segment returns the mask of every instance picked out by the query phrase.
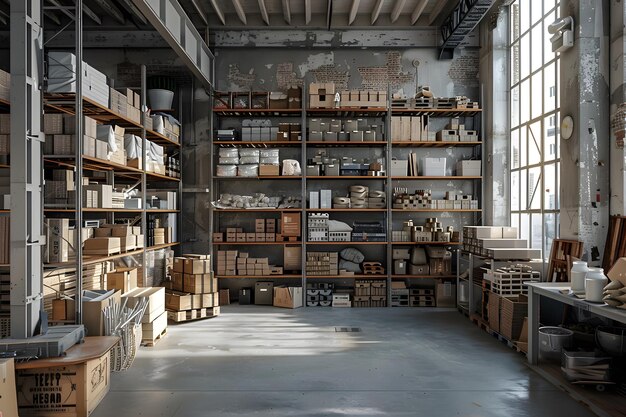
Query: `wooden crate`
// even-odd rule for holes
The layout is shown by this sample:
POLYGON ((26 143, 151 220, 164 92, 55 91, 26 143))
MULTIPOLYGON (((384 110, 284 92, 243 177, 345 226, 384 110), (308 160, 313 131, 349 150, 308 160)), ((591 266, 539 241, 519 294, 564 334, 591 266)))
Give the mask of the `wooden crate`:
POLYGON ((525 317, 527 316, 528 304, 528 298, 523 295, 515 297, 502 297, 500 301, 500 317, 499 322, 500 328, 499 332, 506 338, 511 341, 517 340, 521 333, 525 317))

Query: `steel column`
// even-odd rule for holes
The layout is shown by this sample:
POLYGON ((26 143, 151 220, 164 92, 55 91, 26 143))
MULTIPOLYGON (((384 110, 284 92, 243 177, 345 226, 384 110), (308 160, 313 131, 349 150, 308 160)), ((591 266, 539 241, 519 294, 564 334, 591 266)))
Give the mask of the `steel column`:
POLYGON ((25 338, 35 335, 39 322, 42 300, 42 270, 41 247, 45 240, 42 231, 42 188, 43 184, 42 171, 41 145, 44 138, 41 127, 42 102, 41 95, 43 43, 41 22, 42 18, 42 0, 10 0, 10 29, 11 39, 10 56, 11 88, 10 92, 11 108, 11 157, 10 180, 11 207, 10 228, 10 275, 11 337, 16 338, 25 338))
POLYGON ((83 153, 83 108, 82 97, 83 63, 82 58, 83 54, 82 33, 82 12, 83 4, 82 0, 76 0, 74 18, 75 28, 76 84, 75 109, 75 130, 77 139, 75 145, 76 158, 75 181, 75 206, 76 210, 75 217, 76 241, 75 243, 76 265, 76 300, 75 305, 76 313, 75 324, 83 324, 82 313, 82 292, 83 288, 82 241, 83 213, 82 209, 83 201, 82 193, 83 161, 82 157, 83 153))

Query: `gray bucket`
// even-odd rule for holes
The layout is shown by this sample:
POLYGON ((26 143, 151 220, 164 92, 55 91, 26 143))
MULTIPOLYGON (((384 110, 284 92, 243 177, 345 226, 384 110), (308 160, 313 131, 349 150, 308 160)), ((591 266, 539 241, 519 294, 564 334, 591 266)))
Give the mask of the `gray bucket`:
POLYGON ((568 349, 572 347, 573 333, 572 331, 559 327, 545 326, 539 328, 539 354, 541 359, 559 362, 561 361, 561 354, 563 349, 568 349))

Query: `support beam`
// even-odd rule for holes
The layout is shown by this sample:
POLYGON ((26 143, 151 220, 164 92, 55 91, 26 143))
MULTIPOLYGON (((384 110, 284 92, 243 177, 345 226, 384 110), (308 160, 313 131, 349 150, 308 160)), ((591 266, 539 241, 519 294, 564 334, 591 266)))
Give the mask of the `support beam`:
MULTIPOLYGON (((103 24, 100 18, 100 17, 95 14, 90 8, 83 4, 82 9, 83 9, 83 13, 93 21, 99 25, 103 24)), ((49 3, 56 7, 63 8, 61 7, 66 7, 57 0, 47 0, 49 3)), ((68 12, 70 16, 74 13, 68 12)))
POLYGON ((45 12, 44 10, 44 15, 57 25, 61 25, 61 21, 59 17, 51 10, 46 10, 45 12))
POLYGON ((196 11, 198 15, 206 27, 207 25, 208 27, 208 19, 206 13, 206 12, 202 6, 198 3, 198 0, 189 0, 196 11))
POLYGON ((112 17, 121 24, 125 24, 125 19, 123 14, 121 10, 117 6, 113 4, 111 0, 91 0, 94 2, 104 11, 112 17))
MULTIPOLYGON (((398 19, 406 2, 406 0, 396 0, 396 3, 395 3, 391 13, 391 19, 392 23, 395 23, 398 19)), ((445 2, 441 2, 439 3, 443 3, 445 2)))
POLYGON ((247 24, 247 21, 245 12, 240 2, 240 0, 231 0, 235 9, 236 12, 240 20, 244 25, 247 24))
POLYGON ((10 282, 11 338, 25 338, 35 336, 39 324, 43 293, 42 246, 45 242, 42 224, 43 191, 42 164, 42 144, 44 140, 41 123, 42 106, 41 83, 40 75, 43 71, 40 58, 42 56, 43 32, 41 25, 42 7, 42 0, 12 0, 10 12, 10 34, 11 38, 10 59, 11 86, 10 91, 11 110, 10 131, 11 164, 10 173, 11 214, 10 219, 10 282))
POLYGON ((356 17, 358 10, 360 2, 360 0, 353 0, 351 8, 349 14, 348 25, 351 25, 354 21, 356 17))
POLYGON ((270 24, 269 17, 266 6, 265 1, 266 0, 258 0, 259 8, 263 19, 265 23, 269 26, 270 24))
POLYGON ((215 12, 222 23, 224 25, 226 25, 225 17, 224 13, 220 7, 217 2, 217 0, 210 0, 210 2, 215 12))
POLYGON ((380 14, 384 1, 385 0, 377 0, 377 1, 372 10, 371 17, 371 24, 373 25, 377 20, 380 14))
POLYGON ((282 0, 282 7, 284 19, 290 26, 291 24, 291 16, 290 5, 289 0, 282 0))
POLYGON ((436 21, 443 10, 447 4, 447 2, 443 1, 437 1, 435 6, 433 10, 431 12, 429 16, 428 25, 432 26, 435 21, 436 21))
POLYGON ((305 23, 306 25, 310 24, 311 20, 312 10, 311 4, 311 0, 304 0, 305 16, 305 23))
POLYGON ((418 0, 418 2, 415 7, 411 15, 411 24, 414 25, 422 14, 424 9, 428 3, 428 0, 418 0))

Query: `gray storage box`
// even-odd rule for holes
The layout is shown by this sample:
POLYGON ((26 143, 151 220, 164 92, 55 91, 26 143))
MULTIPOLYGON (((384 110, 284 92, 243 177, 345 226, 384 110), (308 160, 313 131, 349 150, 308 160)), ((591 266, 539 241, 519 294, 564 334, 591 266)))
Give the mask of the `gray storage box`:
POLYGON ((255 288, 254 303, 257 305, 273 305, 273 282, 256 282, 255 288))
POLYGON ((307 165, 306 168, 306 175, 309 176, 319 176, 320 174, 320 165, 316 165, 318 164, 314 165, 307 165))
POLYGON ((325 165, 325 169, 324 171, 326 176, 339 176, 340 174, 340 168, 339 164, 328 164, 330 165, 325 165))
POLYGON ((310 131, 308 135, 308 140, 311 141, 322 141, 323 139, 323 133, 319 131, 310 131))
POLYGON ((392 160, 391 163, 391 176, 407 176, 408 174, 408 160, 392 160))

